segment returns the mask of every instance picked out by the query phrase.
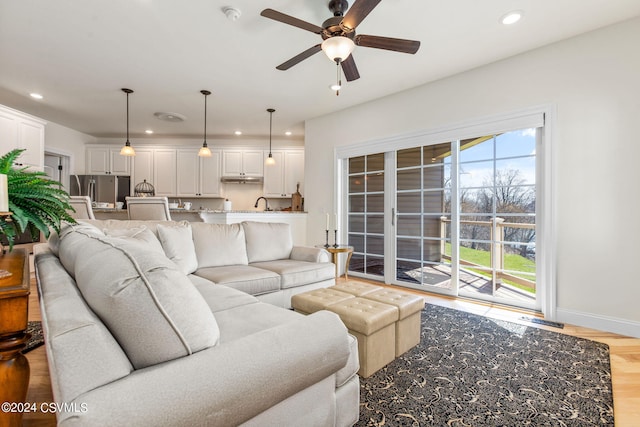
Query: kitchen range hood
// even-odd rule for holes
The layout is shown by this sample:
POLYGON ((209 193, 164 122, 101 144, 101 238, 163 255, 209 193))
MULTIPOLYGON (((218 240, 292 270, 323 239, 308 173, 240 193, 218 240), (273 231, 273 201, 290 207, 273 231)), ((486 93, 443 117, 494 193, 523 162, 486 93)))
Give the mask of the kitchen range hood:
POLYGON ((220 179, 222 183, 238 183, 259 184, 263 184, 263 177, 251 176, 246 176, 242 175, 240 176, 224 176, 220 179))

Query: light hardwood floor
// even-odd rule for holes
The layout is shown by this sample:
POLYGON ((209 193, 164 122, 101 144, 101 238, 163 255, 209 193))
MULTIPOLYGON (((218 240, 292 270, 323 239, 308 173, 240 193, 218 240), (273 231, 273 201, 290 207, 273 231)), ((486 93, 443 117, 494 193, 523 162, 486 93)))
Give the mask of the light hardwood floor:
MULTIPOLYGON (((608 344, 610 348, 615 421, 617 427, 634 427, 640 425, 640 339, 627 337, 591 329, 568 325, 561 329, 531 324, 520 320, 523 315, 533 317, 533 313, 494 305, 474 302, 466 300, 445 297, 414 291, 424 297, 427 303, 461 310, 477 314, 525 324, 529 326, 589 339, 608 344)), ((45 346, 42 346, 26 354, 31 367, 31 375, 27 401, 36 403, 53 402, 45 346)), ((23 426, 55 426, 55 416, 51 414, 29 413, 23 417, 23 426)), ((29 320, 41 320, 35 283, 32 279, 29 309, 29 320)), ((413 292, 407 289, 402 290, 413 292)))

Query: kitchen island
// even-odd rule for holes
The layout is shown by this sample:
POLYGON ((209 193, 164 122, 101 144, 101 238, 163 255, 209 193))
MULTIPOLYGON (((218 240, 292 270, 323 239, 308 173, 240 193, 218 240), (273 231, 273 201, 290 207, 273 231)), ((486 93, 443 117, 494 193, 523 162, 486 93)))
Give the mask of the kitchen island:
POLYGON ((218 224, 231 224, 246 221, 285 223, 290 225, 294 245, 302 246, 306 245, 306 234, 307 212, 279 211, 231 211, 201 210, 200 216, 204 222, 218 224))
MULTIPOLYGON (((102 220, 107 219, 128 220, 128 213, 126 209, 104 208, 94 208, 93 210, 95 218, 102 220)), ((201 222, 203 221, 200 216, 200 210, 170 209, 170 212, 172 220, 180 221, 184 220, 192 222, 201 222)))

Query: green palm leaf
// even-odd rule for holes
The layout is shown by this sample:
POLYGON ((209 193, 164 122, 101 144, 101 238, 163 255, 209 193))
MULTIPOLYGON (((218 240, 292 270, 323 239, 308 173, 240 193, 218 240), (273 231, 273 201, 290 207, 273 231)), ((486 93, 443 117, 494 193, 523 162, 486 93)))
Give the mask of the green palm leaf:
POLYGON ((16 160, 24 150, 16 149, 0 157, 0 174, 7 174, 9 201, 9 208, 12 214, 9 218, 4 217, 0 218, 0 235, 5 235, 12 249, 15 236, 28 230, 35 236, 41 231, 47 238, 52 230, 59 232, 62 222, 76 222, 68 213, 74 209, 70 206, 68 193, 58 187, 58 183, 50 180, 45 173, 37 171, 30 171, 27 167, 17 168, 12 167, 16 160))

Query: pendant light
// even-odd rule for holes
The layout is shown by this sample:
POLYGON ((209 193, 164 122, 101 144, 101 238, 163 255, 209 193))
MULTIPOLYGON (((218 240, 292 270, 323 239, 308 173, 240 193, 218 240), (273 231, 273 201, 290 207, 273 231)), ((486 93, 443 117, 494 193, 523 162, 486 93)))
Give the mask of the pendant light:
POLYGON ((269 153, 267 158, 265 162, 266 165, 275 165, 275 160, 272 155, 271 149, 272 145, 272 115, 274 111, 275 113, 275 109, 271 108, 270 108, 266 110, 268 111, 270 115, 270 122, 269 143, 269 153))
POLYGON ((211 151, 208 147, 206 140, 206 134, 207 112, 207 96, 211 94, 211 92, 207 90, 201 90, 200 93, 204 95, 205 100, 204 119, 204 139, 203 144, 198 153, 198 157, 211 157, 212 155, 211 151))
POLYGON ((120 89, 126 93, 126 141, 120 152, 120 155, 127 156, 135 156, 135 152, 129 140, 129 94, 134 92, 133 90, 125 88, 120 89))

